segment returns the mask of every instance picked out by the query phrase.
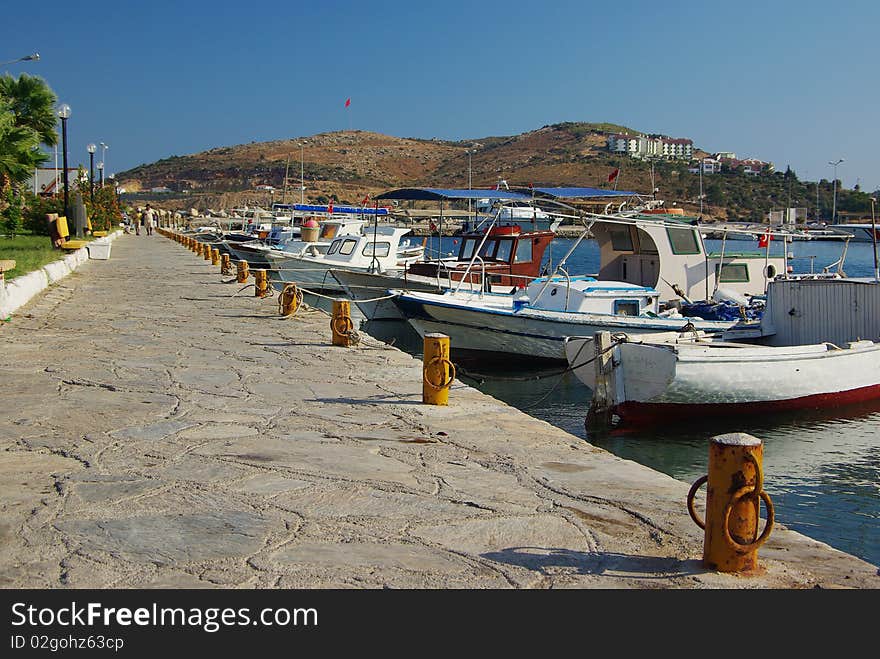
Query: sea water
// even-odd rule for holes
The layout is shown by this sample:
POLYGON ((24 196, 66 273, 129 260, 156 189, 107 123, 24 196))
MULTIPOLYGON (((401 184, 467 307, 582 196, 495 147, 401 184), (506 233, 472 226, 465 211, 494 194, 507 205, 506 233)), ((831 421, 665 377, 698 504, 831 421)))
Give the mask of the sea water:
MULTIPOLYGON (((608 451, 690 483, 706 473, 710 437, 733 431, 750 433, 764 442, 764 487, 774 503, 776 522, 880 567, 880 402, 822 412, 803 412, 666 424, 635 431, 620 430, 590 435, 583 426, 592 392, 563 367, 521 368, 471 360, 458 366, 458 376, 463 382, 608 451)), ((843 243, 834 241, 803 241, 788 244, 793 273, 817 272, 841 258, 843 243)), ((362 329, 415 355, 421 355, 422 341, 409 324, 384 321, 364 324, 362 329)), ((870 243, 851 243, 842 269, 849 277, 870 277, 874 272, 873 247, 870 243)), ((565 268, 571 274, 595 273, 599 266, 598 245, 590 239, 580 244, 568 259, 565 268)), ((544 258, 554 265, 566 254, 574 240, 556 238, 544 258)), ((727 241, 725 251, 757 251, 756 242, 727 241)), ((453 238, 443 238, 442 253, 458 250, 453 238)), ((707 240, 708 251, 721 252, 721 241, 707 240)), ((771 244, 771 255, 782 255, 783 244, 771 244)), ((437 250, 439 239, 433 238, 427 248, 437 250)), ((454 344, 451 357, 456 361, 454 344)))

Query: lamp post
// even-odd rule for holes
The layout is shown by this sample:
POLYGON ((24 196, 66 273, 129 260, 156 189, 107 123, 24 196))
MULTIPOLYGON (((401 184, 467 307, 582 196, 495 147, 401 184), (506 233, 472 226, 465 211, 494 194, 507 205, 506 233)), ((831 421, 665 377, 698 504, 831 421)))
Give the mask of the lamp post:
POLYGON ((90 189, 90 201, 93 206, 94 204, 94 156, 96 149, 96 145, 93 143, 89 143, 87 146, 87 150, 89 154, 90 162, 90 171, 89 175, 90 189))
POLYGON ((304 145, 306 141, 304 139, 301 143, 301 190, 301 204, 304 204, 304 192, 305 188, 304 183, 304 145))
POLYGON ((104 166, 106 162, 106 150, 110 147, 105 143, 100 141, 100 146, 102 150, 101 165, 100 163, 99 169, 101 172, 101 188, 104 184, 103 173, 104 166))
POLYGON ((58 108, 57 114, 60 118, 62 123, 62 150, 63 172, 64 206, 65 217, 70 219, 69 198, 68 167, 67 154, 67 121, 71 113, 71 109, 69 105, 65 104, 61 104, 58 108))
POLYGON ((97 168, 99 172, 100 183, 100 187, 103 188, 104 184, 104 174, 105 164, 102 160, 97 163, 97 168))
POLYGON ((836 194, 837 172, 837 166, 845 160, 840 159, 834 162, 829 161, 828 165, 829 164, 834 167, 833 196, 833 203, 832 220, 831 225, 836 224, 836 194))
POLYGON ((25 61, 39 61, 40 57, 39 53, 35 53, 16 59, 5 62, 3 62, 0 66, 5 66, 7 65, 25 61))

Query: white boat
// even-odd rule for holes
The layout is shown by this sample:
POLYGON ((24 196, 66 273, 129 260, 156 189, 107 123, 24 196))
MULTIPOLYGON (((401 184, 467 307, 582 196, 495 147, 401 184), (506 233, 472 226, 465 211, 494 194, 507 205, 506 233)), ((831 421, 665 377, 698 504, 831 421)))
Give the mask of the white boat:
POLYGON ((848 234, 852 236, 851 240, 854 242, 880 242, 880 229, 875 228, 871 223, 841 223, 829 225, 828 229, 848 234))
POLYGON ((600 331, 652 333, 679 330, 686 327, 709 332, 752 337, 761 336, 758 321, 705 320, 683 316, 674 309, 660 313, 657 289, 627 282, 600 280, 585 276, 557 276, 534 279, 526 288, 515 293, 499 294, 461 288, 440 293, 392 290, 394 303, 421 336, 434 332, 446 334, 455 350, 470 350, 499 355, 559 360, 566 360, 564 341, 567 336, 588 335, 600 331))
POLYGON ((332 269, 331 273, 358 307, 367 320, 406 320, 401 311, 385 294, 390 289, 403 289, 409 291, 440 292, 464 280, 470 288, 508 292, 518 285, 523 286, 539 275, 544 252, 551 242, 554 233, 547 231, 521 231, 518 225, 491 228, 460 235, 458 257, 411 262, 402 273, 383 273, 332 269), (471 267, 474 253, 481 256, 480 268, 471 267), (484 275, 487 281, 482 284, 484 275))
POLYGON ((828 342, 807 345, 779 346, 756 345, 719 340, 690 332, 680 334, 616 337, 604 362, 597 357, 596 336, 569 336, 565 342, 566 357, 575 375, 595 392, 589 416, 607 414, 614 420, 611 425, 636 425, 699 417, 741 415, 838 406, 880 398, 880 343, 864 340, 849 342, 842 347, 828 342))
POLYGON ((412 233, 407 227, 375 226, 356 233, 338 233, 324 252, 315 245, 308 245, 298 252, 273 250, 267 250, 266 256, 271 268, 269 276, 272 281, 283 283, 292 282, 305 289, 342 292, 342 288, 336 279, 328 273, 332 269, 396 274, 402 272, 408 264, 423 259, 424 246, 401 243, 404 237, 412 233))
POLYGON ((293 257, 309 254, 325 254, 334 238, 339 235, 360 233, 366 221, 360 218, 349 216, 320 222, 314 235, 303 235, 301 229, 286 236, 282 229, 278 234, 278 241, 252 239, 248 241, 228 242, 227 247, 234 260, 246 260, 251 268, 271 269, 273 266, 268 257, 270 252, 293 257))

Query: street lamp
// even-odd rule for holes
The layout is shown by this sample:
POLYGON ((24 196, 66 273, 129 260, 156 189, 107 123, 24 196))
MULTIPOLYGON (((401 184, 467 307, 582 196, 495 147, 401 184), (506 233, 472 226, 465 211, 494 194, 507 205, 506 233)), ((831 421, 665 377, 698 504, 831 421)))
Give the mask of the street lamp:
POLYGON ((100 141, 100 146, 102 150, 101 166, 100 164, 99 169, 102 173, 101 182, 101 188, 104 184, 103 175, 103 169, 106 162, 106 150, 110 147, 105 143, 100 141))
POLYGON ((829 164, 834 167, 833 196, 832 225, 836 224, 836 194, 837 172, 837 166, 845 160, 840 159, 834 162, 829 161, 828 165, 829 164))
POLYGON ((93 206, 94 204, 94 156, 96 149, 96 145, 93 143, 89 143, 87 146, 87 150, 89 154, 90 160, 90 172, 89 176, 90 186, 90 201, 93 206))
POLYGON ((104 184, 104 172, 105 164, 102 160, 97 163, 97 168, 99 172, 100 183, 100 187, 103 188, 104 184))
POLYGON ((67 121, 71 113, 71 109, 69 105, 65 104, 61 104, 58 108, 57 113, 61 120, 62 124, 62 141, 63 163, 64 204, 65 218, 70 218, 69 199, 68 167, 67 154, 67 121))
POLYGON ((39 53, 34 53, 29 55, 0 64, 0 66, 5 66, 7 65, 25 61, 39 61, 40 57, 39 53))
POLYGON ((301 204, 304 204, 304 192, 305 188, 304 183, 304 144, 306 143, 306 139, 301 142, 301 200, 301 204))

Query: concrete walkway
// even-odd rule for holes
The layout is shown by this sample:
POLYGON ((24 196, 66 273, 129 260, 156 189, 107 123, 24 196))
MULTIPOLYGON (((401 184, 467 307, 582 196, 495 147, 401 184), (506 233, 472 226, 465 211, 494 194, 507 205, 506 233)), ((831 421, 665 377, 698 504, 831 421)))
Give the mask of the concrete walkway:
POLYGON ((447 408, 421 404, 421 362, 364 335, 357 348, 332 347, 327 313, 305 308, 292 318, 278 317, 276 298, 259 299, 219 274, 219 269, 164 236, 124 235, 114 243, 111 260, 89 262, 18 311, 11 322, 1 325, 0 450, 0 584, 7 588, 241 587, 246 588, 743 588, 880 587, 876 567, 777 525, 760 554, 760 575, 722 575, 701 568, 703 534, 689 518, 684 502, 689 485, 617 457, 456 381, 447 408))

